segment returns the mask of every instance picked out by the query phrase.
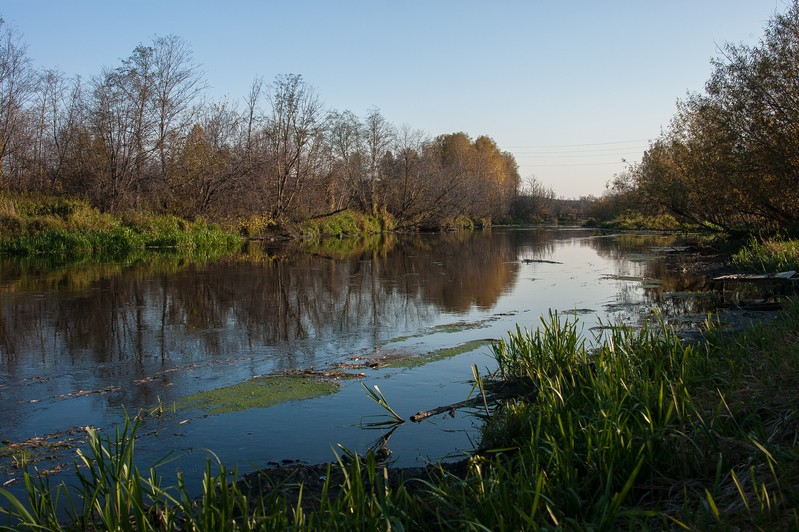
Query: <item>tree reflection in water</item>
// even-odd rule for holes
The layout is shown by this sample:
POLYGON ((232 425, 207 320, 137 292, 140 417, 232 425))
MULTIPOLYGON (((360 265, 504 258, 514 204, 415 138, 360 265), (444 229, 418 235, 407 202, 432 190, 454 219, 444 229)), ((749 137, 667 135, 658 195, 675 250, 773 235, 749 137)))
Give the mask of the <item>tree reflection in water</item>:
MULTIPOLYGON (((172 255, 155 255, 115 264, 59 264, 51 259, 0 258, 0 415, 4 420, 6 438, 21 439, 36 433, 93 423, 109 425, 118 420, 122 404, 132 412, 161 403, 168 405, 189 394, 239 383, 251 377, 286 370, 324 368, 419 335, 419 331, 435 332, 431 325, 474 320, 491 324, 473 334, 448 334, 449 343, 500 336, 515 324, 532 325, 550 309, 565 311, 578 309, 607 317, 613 304, 647 305, 661 301, 676 307, 688 303, 663 297, 667 291, 689 290, 690 279, 674 274, 660 261, 643 257, 655 246, 672 245, 670 237, 623 235, 605 237, 592 230, 534 229, 496 229, 472 233, 393 235, 327 241, 315 246, 287 245, 276 247, 252 243, 239 255, 204 261, 172 255), (635 281, 622 281, 621 276, 658 279, 655 289, 635 281), (642 259, 630 262, 631 253, 642 259)), ((413 396, 426 403, 444 400, 439 383, 434 388, 392 395, 394 402, 413 396)), ((391 440, 399 445, 405 439, 432 449, 418 434, 402 433, 391 440)), ((194 421, 203 445, 222 448, 222 441, 208 441, 200 422, 194 421)), ((259 414, 261 420, 289 415, 270 408, 259 414)), ((463 375, 440 375, 449 382, 465 383, 468 364, 463 375)), ((326 429, 337 438, 343 433, 339 421, 326 429)), ((467 383, 464 390, 452 388, 456 401, 469 391, 467 383)), ((176 431, 174 445, 191 447, 194 443, 184 442, 176 431)), ((406 404, 406 408, 429 408, 438 404, 406 404)), ((207 426, 226 427, 226 421, 208 421, 207 426)), ((438 445, 450 445, 450 435, 438 445)), ((362 394, 350 398, 363 402, 362 394)))

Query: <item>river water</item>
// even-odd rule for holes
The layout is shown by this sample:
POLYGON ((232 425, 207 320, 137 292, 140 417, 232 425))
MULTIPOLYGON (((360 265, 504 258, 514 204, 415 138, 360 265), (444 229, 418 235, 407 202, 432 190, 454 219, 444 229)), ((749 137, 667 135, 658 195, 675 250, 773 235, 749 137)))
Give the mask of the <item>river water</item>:
MULTIPOLYGON (((41 442, 48 451, 38 468, 69 469, 75 449, 49 450, 48 445, 64 441, 78 445, 89 425, 108 435, 129 414, 163 407, 163 414, 145 417, 137 444, 137 460, 145 467, 169 453, 176 459, 169 467, 182 469, 190 482, 199 478, 210 449, 229 466, 245 472, 288 460, 310 463, 331 461, 338 444, 361 453, 387 435, 387 429, 370 426, 385 412, 367 396, 362 385, 379 386, 393 408, 402 416, 465 399, 470 394, 473 363, 485 374, 495 367, 488 344, 471 343, 452 357, 439 350, 475 341, 501 338, 517 325, 534 328, 552 310, 578 319, 589 339, 599 323, 638 322, 656 307, 677 323, 701 307, 702 299, 690 297, 704 279, 677 274, 664 257, 681 242, 674 235, 606 234, 584 229, 496 229, 471 233, 376 237, 369 240, 336 240, 314 249, 252 245, 245 253, 208 262, 163 255, 116 264, 84 262, 65 265, 46 259, 0 258, 0 438, 4 443, 41 442), (424 360, 433 353, 430 363, 358 368, 361 378, 338 380, 338 392, 269 407, 218 413, 184 404, 185 396, 232 385, 265 375, 355 367, 365 360, 424 360)), ((423 465, 432 460, 456 458, 472 448, 479 434, 479 417, 466 410, 398 426, 387 443, 397 466, 423 465)), ((14 486, 21 474, 10 457, 0 458, 0 485, 14 486)))

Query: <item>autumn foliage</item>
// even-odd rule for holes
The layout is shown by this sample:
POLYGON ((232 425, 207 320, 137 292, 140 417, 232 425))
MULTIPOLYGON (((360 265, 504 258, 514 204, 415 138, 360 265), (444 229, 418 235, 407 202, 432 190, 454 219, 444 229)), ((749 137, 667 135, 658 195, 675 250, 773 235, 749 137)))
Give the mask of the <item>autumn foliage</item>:
POLYGON ((520 180, 514 156, 500 150, 492 139, 457 133, 432 138, 409 126, 395 127, 374 107, 364 117, 325 108, 311 85, 298 75, 279 75, 269 84, 256 77, 246 96, 238 101, 208 99, 202 73, 189 45, 177 36, 156 37, 149 43, 136 46, 130 56, 89 79, 70 78, 62 72, 37 70, 31 63, 18 31, 0 19, 0 189, 16 192, 46 192, 82 198, 104 212, 140 211, 209 219, 235 227, 241 220, 264 219, 264 226, 306 220, 352 210, 380 219, 391 219, 397 228, 441 227, 467 223, 488 223, 507 215, 520 180))

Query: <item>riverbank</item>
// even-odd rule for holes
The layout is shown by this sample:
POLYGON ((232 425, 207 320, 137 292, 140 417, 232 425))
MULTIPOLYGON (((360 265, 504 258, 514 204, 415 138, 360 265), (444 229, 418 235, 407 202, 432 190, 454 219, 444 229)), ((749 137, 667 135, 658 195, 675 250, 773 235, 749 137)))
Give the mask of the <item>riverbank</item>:
POLYGON ((147 214, 132 211, 114 215, 101 212, 82 200, 54 196, 4 193, 0 197, 0 252, 16 255, 55 255, 70 259, 90 256, 97 260, 112 260, 149 251, 171 250, 192 254, 219 254, 241 248, 242 238, 202 219, 190 221, 168 215, 147 214))

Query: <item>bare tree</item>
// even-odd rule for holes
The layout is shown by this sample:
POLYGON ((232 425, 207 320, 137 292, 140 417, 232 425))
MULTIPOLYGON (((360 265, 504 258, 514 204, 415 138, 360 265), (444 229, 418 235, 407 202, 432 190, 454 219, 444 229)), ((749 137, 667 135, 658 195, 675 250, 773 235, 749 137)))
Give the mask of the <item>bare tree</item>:
POLYGON ((252 169, 246 147, 246 125, 247 118, 226 102, 222 102, 206 105, 198 123, 186 137, 175 160, 174 180, 178 199, 188 213, 227 219, 246 214, 256 207, 251 200, 252 194, 252 169))
POLYGON ((409 124, 403 124, 399 129, 395 137, 392 150, 394 154, 394 168, 387 198, 390 212, 395 216, 400 224, 414 226, 419 220, 425 209, 424 199, 428 192, 428 180, 425 175, 425 162, 423 155, 428 142, 426 135, 422 130, 412 128, 409 124))
MULTIPOLYGON (((327 140, 331 156, 331 170, 328 185, 328 200, 330 208, 334 210, 342 209, 350 205, 351 200, 357 197, 361 189, 360 184, 365 171, 363 167, 364 159, 363 127, 358 118, 348 109, 342 112, 336 111, 331 112, 328 117, 328 136, 327 140)), ((366 207, 365 198, 361 198, 362 207, 366 207)))
POLYGON ((305 82, 300 75, 279 75, 273 83, 269 98, 272 109, 266 130, 267 147, 270 167, 269 177, 273 196, 271 214, 274 219, 281 219, 291 212, 306 186, 314 177, 318 177, 322 161, 323 128, 324 124, 321 104, 312 87, 305 82))
POLYGON ((13 158, 15 146, 14 138, 16 133, 23 127, 23 110, 35 88, 35 72, 26 53, 26 46, 22 43, 20 35, 16 29, 0 18, 0 184, 8 187, 8 176, 13 173, 13 158))
POLYGON ((369 198, 369 203, 373 216, 378 213, 381 201, 380 194, 381 170, 383 157, 388 153, 395 134, 393 126, 385 119, 377 108, 371 108, 365 120, 364 131, 369 198))
POLYGON ((514 216, 526 220, 535 220, 540 221, 550 218, 553 214, 553 204, 556 198, 556 195, 553 189, 544 185, 536 177, 531 175, 526 178, 521 186, 518 194, 513 203, 512 210, 514 216))
POLYGON ((168 166, 169 142, 176 142, 192 122, 193 114, 193 103, 205 88, 205 83, 199 67, 193 60, 193 54, 188 44, 178 36, 169 35, 164 37, 158 37, 153 40, 152 50, 153 70, 152 105, 155 116, 156 128, 155 146, 159 156, 161 179, 169 185, 168 166))
POLYGON ((152 91, 152 49, 139 45, 129 58, 123 61, 123 65, 115 69, 107 69, 91 82, 91 99, 89 103, 89 125, 97 146, 96 150, 102 153, 101 165, 95 172, 96 188, 93 194, 95 203, 103 209, 113 210, 132 200, 137 204, 144 177, 145 166, 154 148, 151 141, 154 124, 147 110, 152 91), (130 193, 135 193, 134 199, 130 197, 130 193))
POLYGON ((245 101, 247 110, 246 129, 246 152, 249 159, 255 150, 255 133, 263 119, 262 113, 259 108, 259 103, 262 97, 263 89, 263 79, 257 76, 253 81, 245 101))

